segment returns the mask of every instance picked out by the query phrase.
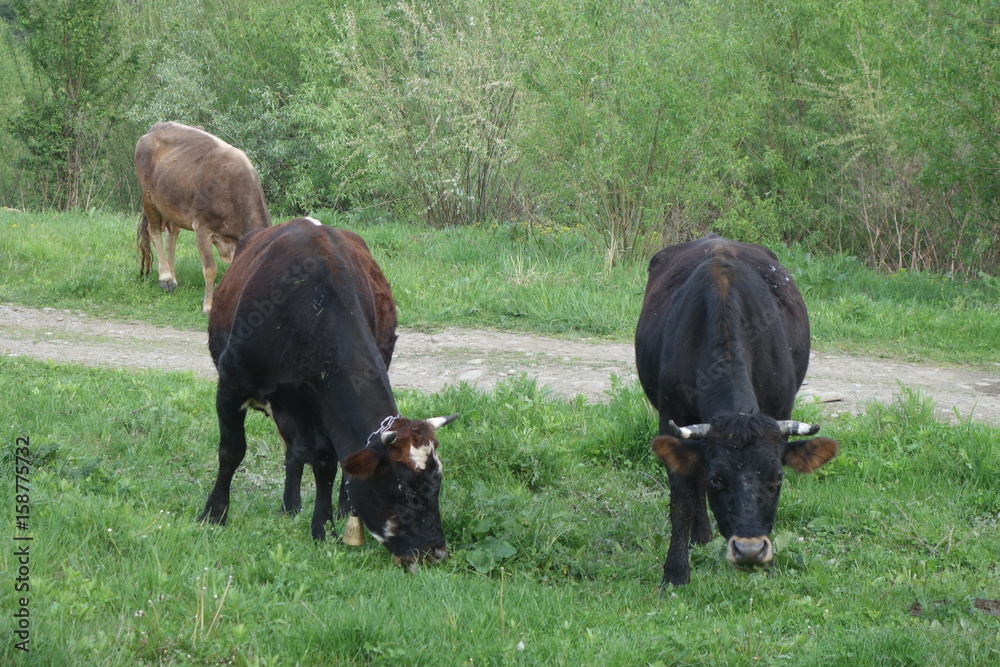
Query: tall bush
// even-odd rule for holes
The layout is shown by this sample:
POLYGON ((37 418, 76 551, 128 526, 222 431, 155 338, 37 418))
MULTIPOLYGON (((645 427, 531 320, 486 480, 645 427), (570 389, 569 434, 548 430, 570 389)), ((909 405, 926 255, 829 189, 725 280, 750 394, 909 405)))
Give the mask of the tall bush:
POLYGON ((875 266, 995 273, 1000 269, 1000 5, 984 0, 687 0, 681 3, 573 0, 358 0, 331 8, 327 0, 76 0, 0 0, 0 18, 7 22, 0 63, 0 198, 8 206, 136 206, 131 154, 137 136, 154 122, 169 119, 198 124, 245 150, 258 169, 271 207, 292 214, 323 208, 395 207, 396 213, 441 225, 515 219, 581 228, 609 264, 647 255, 657 246, 714 231, 742 240, 771 244, 789 241, 863 257, 875 266), (138 54, 149 54, 149 67, 136 68, 138 54))
POLYGON ((156 58, 150 72, 150 94, 137 102, 129 114, 142 129, 164 119, 198 125, 245 151, 258 171, 270 207, 287 215, 340 206, 350 195, 343 168, 345 154, 340 138, 344 131, 340 106, 333 92, 337 83, 324 78, 330 72, 323 64, 323 45, 331 30, 326 3, 315 0, 280 0, 264 3, 257 0, 152 2, 145 8, 146 42, 156 58))
POLYGON ((900 100, 910 101, 902 118, 901 134, 908 148, 922 158, 918 181, 923 191, 933 194, 927 226, 935 231, 934 257, 927 267, 969 273, 984 269, 993 273, 1000 271, 1000 4, 983 1, 938 0, 934 2, 916 2, 901 13, 903 19, 897 29, 900 61, 894 71, 902 72, 908 85, 900 100))
MULTIPOLYGON (((22 142, 12 135, 8 124, 0 123, 0 154, 3 158, 0 162, 0 206, 22 208, 31 202, 34 194, 34 183, 32 179, 23 179, 18 164, 24 162, 27 156, 22 142)), ((0 11, 0 119, 9 119, 18 113, 23 107, 22 88, 18 65, 19 53, 14 42, 13 29, 13 10, 8 7, 0 7, 0 9, 8 9, 9 13, 0 11)))
POLYGON ((343 41, 334 50, 349 84, 344 90, 356 119, 355 145, 394 173, 397 192, 417 202, 421 216, 435 227, 522 216, 532 206, 520 188, 519 155, 520 72, 525 66, 521 49, 527 27, 513 14, 496 21, 498 8, 488 3, 439 2, 430 4, 403 2, 392 8, 367 7, 367 12, 346 11, 337 19, 343 41))
POLYGON ((757 220, 758 205, 766 208, 768 195, 752 191, 749 176, 751 164, 743 148, 759 129, 762 103, 757 78, 748 61, 749 34, 739 25, 728 25, 716 3, 696 2, 670 6, 648 5, 622 1, 607 3, 545 3, 546 37, 537 48, 532 104, 537 113, 529 141, 535 188, 549 194, 548 213, 554 220, 584 228, 610 264, 633 257, 645 257, 660 244, 683 241, 712 229, 744 240, 772 241, 777 238, 769 216, 766 225, 757 220))
POLYGON ((117 0, 53 0, 49 2, 15 0, 11 3, 19 31, 13 38, 19 45, 27 62, 23 70, 23 108, 8 120, 8 130, 27 147, 23 166, 34 173, 38 186, 32 204, 70 209, 101 204, 109 188, 108 144, 114 129, 122 121, 140 65, 139 53, 123 48, 122 34, 127 15, 120 11, 117 0))
POLYGON ((773 150, 779 170, 759 169, 760 181, 779 193, 778 209, 785 239, 801 241, 816 249, 840 251, 866 258, 873 266, 957 271, 996 270, 999 261, 1000 223, 997 202, 998 145, 1000 82, 997 73, 999 11, 995 3, 916 0, 830 3, 803 1, 790 4, 760 0, 750 4, 730 3, 730 13, 757 33, 755 60, 770 90, 769 122, 759 140, 773 150))

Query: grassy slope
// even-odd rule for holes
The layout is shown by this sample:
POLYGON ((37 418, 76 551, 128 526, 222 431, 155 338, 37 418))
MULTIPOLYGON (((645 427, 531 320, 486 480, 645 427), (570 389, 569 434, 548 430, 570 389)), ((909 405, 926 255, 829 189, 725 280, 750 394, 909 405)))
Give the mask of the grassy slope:
MULTIPOLYGON (((1000 598, 996 551, 1000 505, 998 432, 979 425, 938 425, 918 400, 829 424, 825 433, 846 443, 841 456, 815 475, 788 477, 774 533, 780 556, 773 575, 736 573, 723 559, 719 542, 693 551, 693 583, 663 595, 656 589, 665 552, 666 476, 646 452, 652 422, 639 392, 625 387, 609 407, 550 400, 524 380, 514 380, 488 395, 464 386, 431 396, 406 393, 399 398, 403 412, 416 415, 460 411, 464 417, 441 433, 446 475, 442 506, 452 559, 411 576, 398 570, 374 540, 361 549, 311 542, 307 526, 313 485, 305 484, 306 514, 291 520, 280 515, 281 458, 272 425, 256 413, 248 418, 248 457, 235 483, 232 521, 225 529, 200 527, 194 520, 215 475, 213 384, 187 375, 83 369, 17 359, 3 361, 4 384, 19 389, 0 405, 0 419, 11 445, 18 434, 31 437, 31 618, 36 664, 205 664, 355 664, 842 664, 983 665, 1000 661, 997 619, 973 608, 975 598, 1000 598)), ((3 609, 17 608, 12 585, 0 588, 3 609)), ((0 571, 16 570, 10 549, 0 550, 0 571)), ((15 655, 5 628, 0 663, 15 655)), ((3 448, 4 469, 13 471, 12 446, 3 448)))
MULTIPOLYGON (((666 548, 666 476, 647 453, 653 422, 640 392, 625 386, 607 407, 552 400, 518 379, 486 395, 463 386, 431 396, 403 393, 399 406, 410 415, 460 411, 464 417, 441 434, 445 465, 444 522, 454 557, 413 577, 398 571, 374 541, 359 550, 310 542, 306 517, 280 517, 281 458, 272 426, 257 414, 248 419, 250 451, 235 484, 232 524, 221 530, 194 523, 215 473, 216 426, 212 383, 179 374, 95 370, 3 358, 0 379, 13 390, 0 405, 5 475, 12 479, 14 438, 30 435, 33 450, 31 599, 33 655, 38 664, 218 664, 231 659, 237 664, 459 664, 989 664, 1000 661, 997 620, 973 608, 975 598, 1000 599, 995 545, 1000 537, 1000 432, 980 425, 940 425, 917 398, 825 425, 823 434, 842 440, 842 455, 814 476, 788 476, 774 534, 780 552, 774 576, 735 573, 715 545, 693 550, 693 584, 662 596, 656 588, 666 548)), ((406 326, 476 325, 629 338, 641 295, 643 266, 603 271, 570 235, 525 238, 517 229, 429 231, 390 223, 362 230, 393 283, 406 326)), ((202 327, 200 269, 188 236, 182 243, 181 288, 169 295, 135 279, 131 219, 100 215, 0 215, 0 300, 51 306, 188 327, 202 327)), ((963 285, 926 276, 878 277, 847 260, 816 260, 788 251, 781 253, 811 303, 815 334, 824 344, 958 361, 996 360, 996 306, 990 282, 963 285)), ((15 657, 8 624, 0 650, 0 664, 15 657)), ((17 608, 12 584, 0 587, 3 609, 17 608)), ((11 549, 0 550, 0 572, 15 572, 11 549)), ((305 505, 311 507, 312 484, 305 484, 305 505)))
MULTIPOLYGON (((526 232, 523 227, 432 229, 399 223, 358 224, 329 217, 326 221, 356 229, 365 237, 392 284, 404 327, 466 326, 494 327, 560 335, 583 335, 631 340, 645 285, 645 264, 636 263, 607 270, 581 238, 569 232, 526 232)), ((810 307, 814 344, 820 348, 838 348, 850 352, 958 363, 1000 363, 1000 281, 990 278, 966 283, 925 274, 879 275, 846 258, 814 258, 790 248, 777 251, 796 279, 810 307)), ((199 307, 204 283, 191 235, 182 234, 178 255, 179 289, 168 295, 156 288, 155 276, 139 281, 134 250, 135 217, 100 214, 16 214, 0 212, 0 302, 73 309, 101 316, 194 328, 205 326, 199 307)))

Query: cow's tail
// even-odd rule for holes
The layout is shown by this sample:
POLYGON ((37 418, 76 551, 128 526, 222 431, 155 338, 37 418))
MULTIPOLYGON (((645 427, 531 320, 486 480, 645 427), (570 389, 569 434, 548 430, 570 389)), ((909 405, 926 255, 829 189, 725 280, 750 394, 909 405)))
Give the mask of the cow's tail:
POLYGON ((145 211, 143 211, 137 231, 136 243, 139 254, 140 268, 140 276, 144 276, 150 273, 152 265, 152 255, 150 247, 149 224, 145 211))

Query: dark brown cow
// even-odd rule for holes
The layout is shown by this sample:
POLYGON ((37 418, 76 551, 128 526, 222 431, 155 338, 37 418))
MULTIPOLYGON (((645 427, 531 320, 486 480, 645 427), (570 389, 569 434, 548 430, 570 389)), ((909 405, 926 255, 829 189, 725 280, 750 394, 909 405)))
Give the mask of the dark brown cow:
POLYGON ((647 287, 635 339, 638 374, 648 399, 659 412, 659 436, 652 441, 652 449, 669 468, 671 539, 663 574, 663 584, 682 585, 690 580, 688 542, 705 544, 711 536, 705 497, 727 542, 727 558, 737 566, 768 564, 774 556, 770 536, 780 494, 783 463, 800 472, 811 472, 836 455, 839 443, 825 438, 788 442, 789 435, 812 435, 819 427, 790 420, 796 393, 806 374, 809 352, 809 324, 805 304, 791 277, 768 248, 711 235, 697 241, 663 248, 650 261, 647 287))
POLYGON ((348 231, 327 227, 307 217, 249 233, 239 243, 234 262, 220 283, 216 305, 209 315, 209 348, 219 374, 216 406, 220 431, 218 476, 200 519, 223 523, 228 516, 231 481, 246 452, 244 423, 247 407, 258 408, 273 417, 286 448, 286 485, 283 509, 294 512, 300 505, 298 485, 304 463, 312 466, 317 488, 311 531, 314 539, 325 539, 327 523, 333 520, 332 490, 338 462, 346 475, 346 496, 350 509, 402 565, 415 565, 419 560, 438 561, 447 556, 438 502, 442 471, 435 431, 458 415, 420 421, 399 417, 386 371, 395 338, 395 309, 388 283, 360 237, 348 231))
POLYGON ((159 263, 159 286, 171 292, 177 285, 174 263, 177 239, 181 229, 194 230, 205 282, 203 312, 211 311, 217 269, 212 250, 214 244, 223 262, 230 263, 238 241, 250 231, 271 226, 271 219, 256 171, 244 153, 204 130, 173 122, 160 122, 138 140, 135 151, 136 171, 141 191, 142 217, 137 232, 137 243, 140 254, 140 275, 147 275, 151 269, 150 237, 159 263), (168 234, 165 249, 161 238, 164 230, 168 234))

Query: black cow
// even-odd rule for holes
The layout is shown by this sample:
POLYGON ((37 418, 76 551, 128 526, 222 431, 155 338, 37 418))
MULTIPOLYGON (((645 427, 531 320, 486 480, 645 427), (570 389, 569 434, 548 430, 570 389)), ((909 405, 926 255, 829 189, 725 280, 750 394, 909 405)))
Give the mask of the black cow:
POLYGON ((789 420, 796 395, 806 373, 809 351, 809 326, 805 303, 791 278, 769 249, 712 236, 662 249, 650 260, 648 281, 635 339, 638 376, 649 400, 659 413, 659 436, 652 441, 652 450, 669 468, 671 537, 662 583, 680 585, 690 581, 689 543, 706 544, 711 534, 706 507, 706 495, 722 535, 727 539, 727 558, 737 566, 764 565, 774 558, 769 535, 775 517, 785 464, 801 472, 811 472, 837 455, 838 442, 825 438, 788 442, 788 435, 813 435, 819 427, 789 420))
POLYGON ((247 407, 261 409, 273 418, 287 450, 284 510, 297 511, 299 502, 298 486, 303 464, 312 464, 317 490, 311 530, 316 540, 325 539, 325 523, 333 521, 332 490, 338 462, 346 475, 346 491, 351 509, 400 564, 414 566, 423 559, 434 563, 447 557, 438 503, 442 471, 434 431, 458 415, 416 421, 399 417, 387 374, 387 364, 395 339, 395 310, 388 284, 361 237, 351 232, 324 226, 306 217, 247 234, 240 242, 233 263, 221 281, 209 319, 209 348, 219 373, 216 404, 220 430, 219 473, 200 519, 224 524, 228 513, 231 480, 246 451, 244 424, 247 407))

